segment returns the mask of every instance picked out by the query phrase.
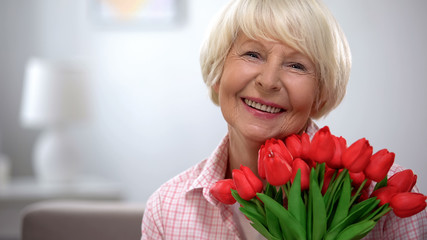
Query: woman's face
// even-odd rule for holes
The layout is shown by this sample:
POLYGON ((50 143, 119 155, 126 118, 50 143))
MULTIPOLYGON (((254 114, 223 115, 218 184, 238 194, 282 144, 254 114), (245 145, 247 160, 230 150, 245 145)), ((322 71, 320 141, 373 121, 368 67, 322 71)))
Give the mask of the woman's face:
POLYGON ((230 134, 261 143, 270 137, 283 138, 293 133, 303 131, 309 117, 313 113, 316 94, 318 86, 315 76, 315 66, 307 57, 284 44, 265 40, 252 40, 243 34, 239 34, 226 58, 221 79, 214 87, 219 96, 219 104, 224 117, 228 124, 230 134))

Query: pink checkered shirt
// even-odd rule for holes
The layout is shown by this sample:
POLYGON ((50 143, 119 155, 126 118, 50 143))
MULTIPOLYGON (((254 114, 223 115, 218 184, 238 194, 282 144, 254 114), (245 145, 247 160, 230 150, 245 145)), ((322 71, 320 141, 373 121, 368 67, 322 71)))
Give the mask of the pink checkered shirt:
MULTIPOLYGON (((142 225, 142 239, 195 239, 199 240, 226 239, 245 239, 242 232, 249 232, 238 228, 249 225, 236 223, 236 217, 233 218, 233 211, 232 206, 222 204, 212 197, 209 192, 210 187, 217 181, 224 178, 227 167, 229 140, 227 135, 210 157, 165 183, 149 198, 144 215, 142 225)), ((391 212, 380 220, 375 228, 365 239, 376 240, 382 239, 386 240, 397 239, 427 239, 427 213, 424 211, 410 218, 398 218, 391 212)), ((390 175, 403 169, 395 164, 390 171, 390 175)), ((311 136, 317 129, 313 123, 307 131, 311 136)))

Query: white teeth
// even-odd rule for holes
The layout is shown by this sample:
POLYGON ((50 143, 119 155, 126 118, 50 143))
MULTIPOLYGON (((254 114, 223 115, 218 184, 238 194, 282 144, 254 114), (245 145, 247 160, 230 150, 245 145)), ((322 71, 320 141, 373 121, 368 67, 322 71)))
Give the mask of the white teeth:
POLYGON ((271 113, 277 113, 281 111, 281 108, 274 107, 258 103, 248 99, 244 99, 245 103, 249 106, 256 109, 266 112, 271 113))

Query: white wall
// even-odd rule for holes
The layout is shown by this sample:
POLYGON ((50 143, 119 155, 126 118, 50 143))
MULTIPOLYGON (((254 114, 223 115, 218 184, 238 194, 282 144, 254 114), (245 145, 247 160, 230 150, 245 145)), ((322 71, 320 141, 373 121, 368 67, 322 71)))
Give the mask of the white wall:
MULTIPOLYGON (((76 127, 74 137, 81 151, 84 173, 95 174, 120 181, 128 199, 134 201, 143 201, 163 182, 209 155, 227 131, 219 109, 209 101, 199 68, 199 48, 210 19, 228 1, 224 0, 187 0, 187 20, 180 26, 166 30, 152 30, 136 29, 130 30, 110 29, 98 26, 88 16, 87 1, 34 0, 32 5, 23 0, 2 0, 0 6, 0 22, 0 50, 8 54, 0 54, 0 97, 4 102, 0 103, 0 125, 3 135, 3 151, 11 157, 14 165, 14 175, 31 174, 31 144, 34 140, 37 132, 20 128, 18 121, 21 79, 26 57, 37 55, 50 58, 79 57, 86 59, 93 68, 91 87, 93 112, 91 122, 76 127), (3 6, 16 11, 24 8, 28 15, 6 14, 3 6), (12 72, 9 58, 16 58, 15 53, 19 53, 19 61, 12 61, 12 72), (6 48, 3 39, 9 43, 6 48)), ((353 54, 353 68, 347 95, 341 106, 319 123, 329 125, 334 134, 345 136, 350 143, 362 137, 368 138, 376 150, 386 148, 397 153, 396 161, 405 167, 412 168, 419 176, 419 185, 423 192, 427 193, 426 159, 423 148, 427 143, 427 97, 423 92, 427 87, 427 49, 424 45, 427 39, 426 21, 427 17, 423 12, 427 7, 427 2, 420 0, 401 1, 397 0, 359 1, 325 0, 346 32, 353 54)))
POLYGON ((342 104, 321 123, 330 125, 333 132, 354 140, 363 137, 368 138, 376 150, 386 148, 396 153, 396 162, 404 167, 413 169, 418 175, 418 185, 425 195, 427 191, 427 159, 423 150, 427 144, 427 78, 427 29, 425 25, 427 18, 425 11, 427 7, 427 2, 422 0, 400 1, 396 0, 388 1, 348 1, 331 0, 325 1, 340 23, 346 34, 353 54, 353 66, 347 95, 342 104))

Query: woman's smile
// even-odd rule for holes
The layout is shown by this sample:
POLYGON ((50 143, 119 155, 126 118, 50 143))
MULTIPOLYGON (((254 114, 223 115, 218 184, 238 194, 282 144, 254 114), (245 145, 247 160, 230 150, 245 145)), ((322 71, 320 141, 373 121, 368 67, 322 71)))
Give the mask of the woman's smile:
POLYGON ((242 100, 247 108, 248 111, 258 117, 269 118, 273 118, 278 117, 281 113, 285 112, 285 109, 275 104, 266 102, 262 100, 258 99, 250 98, 242 98, 242 100))

